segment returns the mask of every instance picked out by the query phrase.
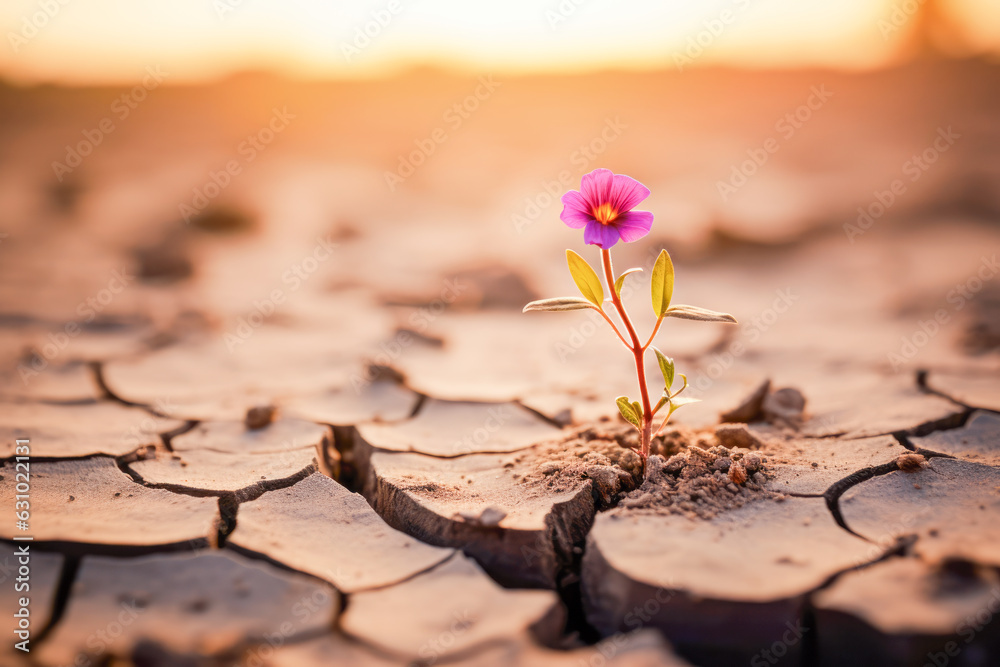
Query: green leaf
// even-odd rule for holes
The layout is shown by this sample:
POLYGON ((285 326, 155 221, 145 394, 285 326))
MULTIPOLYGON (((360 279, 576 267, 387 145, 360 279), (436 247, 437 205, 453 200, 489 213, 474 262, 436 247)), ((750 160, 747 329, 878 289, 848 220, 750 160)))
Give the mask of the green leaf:
POLYGON ((599 308, 602 307, 604 296, 603 288, 600 278, 590 265, 578 254, 571 250, 567 250, 566 253, 568 266, 573 279, 581 293, 586 299, 599 308))
POLYGON ((641 420, 644 415, 642 405, 637 401, 633 401, 632 406, 637 416, 639 416, 641 420))
POLYGON ((669 390, 673 384, 675 373, 675 368, 674 361, 666 356, 654 346, 651 346, 655 354, 662 374, 665 382, 665 390, 669 390))
POLYGON ((537 311, 551 311, 555 312, 585 309, 595 307, 588 301, 580 297, 558 297, 534 301, 528 304, 523 308, 522 312, 537 311))
POLYGON ((624 283, 626 276, 632 273, 636 272, 640 272, 644 269, 638 267, 634 267, 627 270, 620 275, 615 282, 614 288, 616 294, 620 297, 622 287, 624 283))
POLYGON ((668 417, 675 411, 681 407, 690 404, 700 402, 700 399, 694 398, 671 398, 670 401, 670 407, 668 417))
POLYGON ((697 321, 716 322, 737 323, 737 321, 732 315, 689 305, 676 305, 666 310, 665 316, 697 321))
POLYGON ((653 266, 651 284, 651 294, 654 313, 658 318, 664 316, 670 305, 674 284, 674 268, 670 257, 666 250, 662 250, 653 266))
POLYGON ((632 404, 627 397, 621 396, 616 399, 616 403, 623 418, 637 428, 641 428, 641 423, 638 414, 636 413, 632 404))

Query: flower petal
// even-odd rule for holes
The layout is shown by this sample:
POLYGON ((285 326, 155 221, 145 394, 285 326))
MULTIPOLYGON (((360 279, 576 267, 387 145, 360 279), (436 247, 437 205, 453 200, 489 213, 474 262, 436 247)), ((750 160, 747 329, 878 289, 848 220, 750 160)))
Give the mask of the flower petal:
POLYGON ((620 216, 613 224, 617 229, 623 242, 632 242, 640 239, 649 233, 654 217, 651 212, 639 211, 630 211, 620 216))
POLYGON ((614 175, 609 169, 599 168, 583 176, 581 180, 581 192, 590 210, 598 208, 601 204, 610 203, 610 194, 613 183, 614 175))
POLYGON ((564 205, 564 208, 560 215, 560 219, 568 226, 575 229, 582 228, 593 219, 589 207, 580 192, 571 190, 564 194, 561 200, 564 205))
POLYGON ((587 225, 584 231, 584 243, 596 245, 603 249, 609 249, 615 245, 619 239, 619 232, 614 226, 602 224, 596 220, 592 220, 587 225))
POLYGON ((616 211, 621 214, 629 211, 649 196, 650 190, 638 181, 626 175, 615 174, 610 189, 610 202, 616 211))

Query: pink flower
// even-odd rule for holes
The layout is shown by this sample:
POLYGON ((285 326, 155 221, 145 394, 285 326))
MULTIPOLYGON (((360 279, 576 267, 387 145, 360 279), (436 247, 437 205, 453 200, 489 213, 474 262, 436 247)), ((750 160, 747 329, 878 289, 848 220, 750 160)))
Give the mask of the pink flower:
POLYGON ((560 217, 565 224, 574 229, 584 228, 584 239, 586 243, 596 245, 603 249, 611 249, 620 239, 624 242, 634 242, 649 233, 653 219, 653 213, 631 210, 650 195, 649 189, 631 177, 615 174, 602 167, 582 176, 581 191, 569 191, 561 198, 564 208, 560 217))

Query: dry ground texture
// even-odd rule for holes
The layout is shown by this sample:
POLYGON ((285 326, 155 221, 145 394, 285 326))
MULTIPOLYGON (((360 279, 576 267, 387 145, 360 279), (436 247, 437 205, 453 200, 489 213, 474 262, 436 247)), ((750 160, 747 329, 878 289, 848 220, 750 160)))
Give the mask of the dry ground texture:
MULTIPOLYGON (((19 653, 6 629, 0 659, 3 666, 122 665, 741 665, 996 665, 1000 658, 1000 266, 1000 71, 973 61, 917 64, 876 74, 701 72, 476 81, 425 71, 368 83, 305 84, 247 74, 211 88, 156 87, 123 118, 112 104, 128 90, 0 89, 0 434, 0 508, 14 507, 14 438, 31 440, 32 652, 19 653), (634 175, 649 186, 656 223, 648 242, 618 249, 618 267, 648 266, 664 244, 677 263, 676 300, 733 312, 740 327, 671 321, 657 338, 704 401, 678 412, 643 481, 612 398, 634 392, 634 369, 610 333, 585 314, 520 313, 532 298, 572 293, 561 250, 594 251, 558 222, 558 196, 598 165, 634 175)), ((13 624, 14 519, 0 521, 3 627, 13 624)), ((642 273, 625 299, 644 327, 651 323, 642 273)))

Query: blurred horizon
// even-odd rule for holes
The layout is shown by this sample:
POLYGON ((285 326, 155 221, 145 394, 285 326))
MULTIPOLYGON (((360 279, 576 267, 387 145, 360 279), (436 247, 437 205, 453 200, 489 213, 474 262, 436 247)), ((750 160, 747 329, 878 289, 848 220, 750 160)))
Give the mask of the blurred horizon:
POLYGON ((460 74, 490 72, 500 75, 577 74, 612 71, 684 71, 695 68, 810 69, 871 70, 897 65, 919 57, 984 57, 995 63, 1000 52, 1000 4, 981 0, 895 0, 816 3, 787 0, 723 0, 692 6, 677 3, 633 2, 615 6, 608 0, 554 0, 542 3, 519 0, 497 7, 465 4, 455 0, 377 0, 360 3, 324 3, 319 0, 298 0, 282 3, 247 0, 187 0, 160 7, 117 0, 93 0, 79 4, 63 0, 13 0, 0 8, 0 26, 8 45, 0 50, 0 79, 15 85, 51 84, 81 86, 121 85, 141 81, 148 66, 168 72, 170 85, 214 82, 251 72, 298 80, 343 80, 385 78, 427 68, 460 74))

